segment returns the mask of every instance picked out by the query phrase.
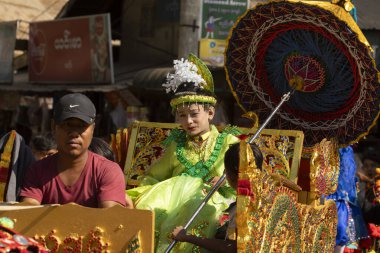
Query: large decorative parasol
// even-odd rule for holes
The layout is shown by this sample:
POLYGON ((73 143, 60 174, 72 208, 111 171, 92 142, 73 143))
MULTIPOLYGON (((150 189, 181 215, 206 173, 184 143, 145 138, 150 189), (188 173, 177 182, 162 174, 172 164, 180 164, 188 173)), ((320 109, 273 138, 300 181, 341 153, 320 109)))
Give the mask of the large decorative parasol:
POLYGON ((332 3, 315 1, 288 1, 269 2, 261 4, 242 15, 231 30, 225 54, 225 68, 230 86, 240 106, 246 111, 255 111, 261 120, 265 120, 281 99, 282 95, 294 89, 290 99, 279 111, 270 123, 269 128, 302 130, 305 134, 305 151, 309 151, 312 146, 325 138, 337 138, 338 146, 346 146, 355 142, 368 133, 369 129, 374 125, 378 117, 380 96, 379 76, 372 58, 370 46, 353 19, 345 9, 332 3))

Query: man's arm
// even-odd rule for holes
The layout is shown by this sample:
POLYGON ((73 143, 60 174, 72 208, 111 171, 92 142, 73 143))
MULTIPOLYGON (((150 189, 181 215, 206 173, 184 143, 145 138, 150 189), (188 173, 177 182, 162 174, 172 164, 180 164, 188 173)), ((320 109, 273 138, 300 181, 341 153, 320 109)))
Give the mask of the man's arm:
MULTIPOLYGON (((115 201, 101 201, 99 205, 100 208, 104 208, 113 207, 113 206, 118 205, 122 206, 121 204, 115 201)), ((135 208, 133 207, 133 203, 129 196, 127 194, 126 196, 126 206, 124 207, 131 209, 135 208)))
POLYGON ((21 201, 21 203, 24 203, 30 205, 40 205, 41 203, 37 200, 33 198, 27 197, 23 197, 21 201))
MULTIPOLYGON (((38 167, 40 163, 36 162, 37 163, 32 164, 24 176, 19 195, 20 200, 21 198, 21 203, 25 203, 29 205, 41 205, 43 197, 43 190, 41 186, 40 187, 41 177, 42 173, 41 175, 39 168, 41 167, 38 167)), ((49 168, 45 163, 43 169, 49 168)))
POLYGON ((216 253, 236 253, 237 251, 237 245, 236 240, 224 240, 209 238, 203 238, 192 235, 187 234, 183 227, 178 227, 174 229, 173 234, 173 238, 181 242, 187 242, 201 247, 207 250, 209 250, 216 253))
POLYGON ((117 205, 122 206, 121 204, 115 201, 102 201, 99 203, 99 207, 102 208, 107 208, 112 207, 117 205))
POLYGON ((111 207, 116 205, 120 205, 124 206, 128 208, 133 208, 133 203, 129 196, 126 194, 125 187, 126 189, 125 179, 124 175, 119 165, 113 162, 109 161, 108 160, 107 164, 103 164, 104 168, 103 174, 100 180, 100 186, 98 194, 98 207, 103 208, 111 207))

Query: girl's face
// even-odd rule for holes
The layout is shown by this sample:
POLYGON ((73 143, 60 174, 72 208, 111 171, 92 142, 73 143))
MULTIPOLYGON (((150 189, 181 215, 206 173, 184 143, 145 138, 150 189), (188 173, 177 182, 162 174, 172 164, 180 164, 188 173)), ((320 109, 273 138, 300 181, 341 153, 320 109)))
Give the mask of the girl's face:
POLYGON ((192 104, 190 105, 178 106, 176 112, 176 120, 182 127, 187 133, 188 135, 193 136, 198 136, 204 134, 210 130, 210 122, 213 118, 215 113, 215 109, 211 106, 205 110, 204 106, 199 104, 192 104))

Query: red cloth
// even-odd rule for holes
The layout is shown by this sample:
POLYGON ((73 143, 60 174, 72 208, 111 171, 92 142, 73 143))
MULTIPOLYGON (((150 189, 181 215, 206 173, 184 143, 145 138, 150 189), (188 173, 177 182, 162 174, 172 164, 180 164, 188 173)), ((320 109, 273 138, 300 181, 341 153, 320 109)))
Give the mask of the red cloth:
POLYGON ((366 238, 364 239, 360 239, 359 243, 359 247, 362 249, 370 249, 372 245, 372 241, 371 238, 366 238))
POLYGON ((376 238, 380 238, 380 226, 376 226, 375 224, 369 223, 368 226, 368 231, 370 236, 376 238))
POLYGON ((118 164, 108 160, 101 156, 88 151, 88 158, 84 169, 77 181, 73 186, 69 187, 65 186, 58 174, 56 165, 58 154, 52 155, 33 164, 28 171, 24 179, 24 184, 21 191, 20 196, 32 198, 37 200, 42 204, 64 204, 72 202, 89 207, 97 207, 101 201, 115 201, 125 206, 126 205, 125 192, 125 182, 124 175, 118 164))
POLYGON ((245 140, 250 136, 245 134, 241 134, 235 137, 239 138, 241 140, 245 140))
POLYGON ((11 252, 28 253, 32 252, 45 253, 51 252, 49 250, 45 248, 42 244, 31 238, 22 235, 18 233, 13 230, 6 227, 0 226, 0 233, 4 236, 1 236, 0 241, 1 248, 0 252, 11 252))
POLYGON ((300 166, 298 172, 298 179, 297 184, 301 187, 303 191, 310 191, 310 159, 306 158, 301 158, 300 166))
POLYGON ((252 194, 251 188, 250 181, 246 179, 239 179, 238 182, 238 194, 240 195, 251 196, 252 194))
POLYGON ((240 195, 249 196, 251 201, 254 201, 254 194, 251 188, 251 185, 249 180, 247 179, 239 179, 238 182, 238 188, 237 193, 240 195))
POLYGON ((343 253, 362 253, 362 251, 358 249, 350 249, 346 247, 345 246, 343 253))
POLYGON ((229 219, 229 215, 225 213, 220 217, 219 222, 219 226, 223 226, 229 219))

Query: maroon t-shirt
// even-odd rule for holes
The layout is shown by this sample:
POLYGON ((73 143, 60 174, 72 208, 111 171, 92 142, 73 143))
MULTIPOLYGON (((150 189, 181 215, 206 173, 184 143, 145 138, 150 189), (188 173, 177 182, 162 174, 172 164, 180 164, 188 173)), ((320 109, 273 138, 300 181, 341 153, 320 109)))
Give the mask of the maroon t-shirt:
POLYGON ((116 201, 124 206, 126 205, 125 192, 125 180, 122 171, 117 163, 110 161, 103 157, 92 152, 88 151, 88 158, 84 169, 75 184, 69 187, 64 184, 58 174, 57 165, 57 154, 50 156, 35 163, 30 167, 24 179, 24 183, 20 195, 22 197, 29 197, 37 200, 42 204, 64 204, 72 202, 89 207, 98 207, 101 201, 116 201))

